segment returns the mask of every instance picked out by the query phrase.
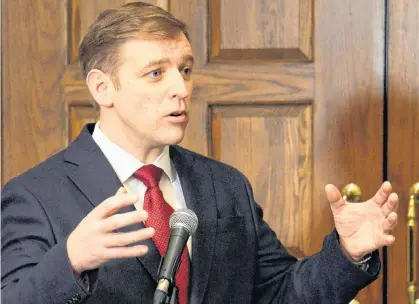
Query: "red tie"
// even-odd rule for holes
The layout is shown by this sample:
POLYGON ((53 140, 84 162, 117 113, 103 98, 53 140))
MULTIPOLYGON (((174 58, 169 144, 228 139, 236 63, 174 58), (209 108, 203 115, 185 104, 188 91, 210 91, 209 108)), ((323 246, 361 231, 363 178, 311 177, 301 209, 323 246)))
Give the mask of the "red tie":
MULTIPOLYGON (((147 188, 144 198, 144 209, 148 212, 149 216, 145 224, 146 227, 153 227, 155 230, 153 240, 161 256, 165 255, 167 248, 170 235, 169 219, 174 210, 164 199, 162 192, 158 185, 163 172, 163 170, 153 165, 144 165, 134 173, 134 177, 141 181, 147 188)), ((179 289, 179 304, 187 304, 189 275, 189 262, 187 249, 186 247, 182 254, 181 261, 176 277, 176 283, 179 289)))

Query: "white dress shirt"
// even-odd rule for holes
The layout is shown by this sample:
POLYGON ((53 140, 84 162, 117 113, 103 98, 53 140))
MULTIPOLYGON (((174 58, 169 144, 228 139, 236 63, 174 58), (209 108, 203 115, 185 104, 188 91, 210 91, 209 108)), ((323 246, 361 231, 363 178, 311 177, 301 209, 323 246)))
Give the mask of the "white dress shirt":
MULTIPOLYGON (((94 140, 100 148, 111 165, 121 182, 128 191, 137 194, 139 199, 135 205, 136 210, 143 210, 144 197, 146 190, 146 186, 140 181, 133 176, 136 170, 146 165, 129 153, 111 141, 106 136, 100 129, 100 121, 95 126, 92 136, 94 140)), ((169 146, 166 146, 163 151, 152 164, 160 168, 164 171, 159 182, 159 186, 163 194, 165 201, 171 205, 174 210, 186 208, 186 204, 178 175, 169 155, 169 146)), ((191 238, 189 238, 188 245, 189 254, 191 257, 191 238)))

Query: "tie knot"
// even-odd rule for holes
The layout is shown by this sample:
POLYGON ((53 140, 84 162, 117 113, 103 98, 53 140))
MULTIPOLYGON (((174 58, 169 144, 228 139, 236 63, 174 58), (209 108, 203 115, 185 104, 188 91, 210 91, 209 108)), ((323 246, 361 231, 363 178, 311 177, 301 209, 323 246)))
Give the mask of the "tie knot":
POLYGON ((134 173, 134 177, 141 181, 148 188, 158 186, 158 184, 162 175, 163 171, 162 169, 154 165, 150 164, 151 165, 145 165, 143 166, 134 173))

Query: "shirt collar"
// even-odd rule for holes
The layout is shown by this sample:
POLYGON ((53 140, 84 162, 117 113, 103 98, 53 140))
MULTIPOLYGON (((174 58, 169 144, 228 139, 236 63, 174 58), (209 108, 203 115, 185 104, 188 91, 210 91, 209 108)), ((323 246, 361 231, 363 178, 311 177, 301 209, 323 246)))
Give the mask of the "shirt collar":
MULTIPOLYGON (((110 163, 122 183, 126 182, 134 173, 135 171, 145 165, 129 153, 111 141, 101 130, 99 124, 101 123, 97 121, 92 136, 94 140, 100 148, 110 163)), ((175 181, 176 177, 169 153, 169 146, 166 146, 162 152, 153 163, 156 166, 162 169, 169 178, 171 182, 175 181)))

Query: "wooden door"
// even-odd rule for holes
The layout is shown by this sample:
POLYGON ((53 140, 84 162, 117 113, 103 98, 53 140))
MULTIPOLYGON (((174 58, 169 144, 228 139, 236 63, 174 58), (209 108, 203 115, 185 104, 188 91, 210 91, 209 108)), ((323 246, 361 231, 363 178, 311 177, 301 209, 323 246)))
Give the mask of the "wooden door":
MULTIPOLYGON (((324 236, 334 228, 329 205, 324 196, 324 186, 331 181, 341 188, 352 181, 361 187, 364 198, 371 197, 382 182, 383 142, 384 58, 384 25, 385 9, 383 1, 315 1, 302 0, 262 1, 210 1, 208 7, 205 1, 186 1, 188 5, 171 4, 170 10, 191 25, 193 46, 199 60, 195 72, 195 89, 193 99, 193 118, 184 145, 202 153, 228 163, 243 171, 254 187, 256 200, 263 206, 266 218, 284 244, 299 258, 319 251, 324 236)), ((382 303, 382 277, 356 298, 361 303, 382 303)))
MULTIPOLYGON (((253 185, 256 199, 265 211, 265 217, 287 248, 299 258, 313 254, 321 248, 323 237, 334 229, 329 205, 324 194, 324 186, 330 182, 341 188, 352 181, 361 186, 363 198, 371 197, 382 182, 383 152, 384 58, 385 4, 379 0, 328 1, 324 0, 181 0, 156 0, 151 2, 161 6, 189 24, 196 63, 194 74, 195 86, 191 111, 191 120, 183 146, 235 166, 247 176, 253 185)), ((6 180, 39 161, 75 137, 86 122, 95 120, 95 114, 86 88, 77 66, 77 45, 96 15, 105 8, 122 5, 124 0, 68 0, 67 6, 62 5, 63 1, 46 0, 30 8, 41 14, 33 18, 48 29, 31 28, 33 23, 26 23, 24 29, 39 34, 32 39, 28 33, 20 48, 37 56, 21 58, 10 46, 8 55, 15 59, 12 63, 6 63, 6 68, 16 81, 25 70, 20 66, 37 62, 39 66, 28 81, 42 79, 40 85, 26 84, 15 99, 11 98, 3 109, 7 116, 2 133, 7 135, 3 142, 3 163, 9 166, 3 170, 6 180), (22 122, 15 119, 18 114, 30 121, 31 128, 22 130, 16 129, 22 122), (50 62, 54 62, 50 78, 42 78, 42 68, 50 62), (25 154, 32 145, 44 152, 25 160, 25 154), (31 48, 38 38, 49 39, 41 49, 31 48), (26 113, 29 104, 31 110, 48 116, 47 134, 41 114, 26 113), (48 60, 42 58, 44 49, 52 50, 48 60), (46 21, 48 14, 61 17, 54 18, 46 21), (14 72, 13 67, 21 67, 20 73, 14 72), (43 139, 43 145, 34 141, 39 138, 43 139), (27 131, 27 138, 20 135, 22 131, 27 131), (61 66, 65 55, 67 65, 61 66)), ((360 303, 382 303, 382 274, 377 281, 356 297, 360 303)), ((13 26, 11 18, 20 12, 24 1, 7 1, 5 16, 9 26, 13 26)), ((19 83, 15 82, 8 89, 14 92, 20 91, 19 83)), ((19 34, 17 30, 6 37, 11 38, 19 34)))
POLYGON ((1 133, 1 165, 2 185, 13 177, 38 163, 62 148, 65 143, 61 132, 64 128, 63 89, 61 85, 61 80, 65 69, 66 57, 66 15, 67 11, 65 1, 60 0, 34 1, 19 0, 15 1, 2 0, 1 15, 2 26, 1 79, 2 112, 1 133))
MULTIPOLYGON (((398 226, 394 232, 397 241, 396 245, 388 248, 388 274, 387 279, 388 303, 409 303, 407 293, 408 283, 408 246, 413 240, 408 241, 407 234, 408 217, 407 218, 410 187, 419 181, 419 44, 419 5, 417 0, 389 0, 388 68, 388 134, 387 145, 388 153, 387 174, 400 198, 398 226)), ((419 245, 418 238, 419 210, 416 206, 415 237, 417 254, 419 245)), ((419 273, 419 263, 416 262, 416 274, 419 273)), ((419 299, 419 294, 417 290, 415 299, 419 299)), ((417 280, 415 289, 419 289, 417 280)))

